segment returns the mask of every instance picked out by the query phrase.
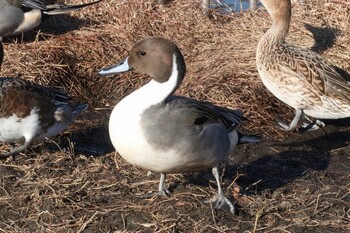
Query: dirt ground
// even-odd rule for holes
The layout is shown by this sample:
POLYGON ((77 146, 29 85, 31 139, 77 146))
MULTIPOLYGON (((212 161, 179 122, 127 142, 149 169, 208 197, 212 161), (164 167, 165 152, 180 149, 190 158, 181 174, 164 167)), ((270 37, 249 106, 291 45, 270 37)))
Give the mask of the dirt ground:
MULTIPOLYGON (((48 141, 40 143, 13 159, 0 161, 0 232, 219 232, 291 232, 295 233, 332 232, 350 232, 350 124, 348 119, 337 121, 327 121, 327 126, 319 130, 301 133, 285 133, 275 126, 275 118, 291 120, 294 112, 267 92, 259 80, 255 65, 255 49, 258 39, 269 26, 271 22, 265 10, 223 16, 215 15, 209 20, 200 13, 199 4, 189 4, 174 0, 166 6, 159 6, 152 1, 115 1, 111 0, 74 14, 54 17, 46 21, 40 28, 21 36, 4 39, 5 59, 0 76, 19 76, 47 85, 64 87, 80 101, 88 102, 90 106, 67 131, 48 141), (226 195, 235 203, 236 215, 220 210, 216 210, 204 201, 217 193, 215 181, 210 170, 196 173, 167 175, 167 183, 172 193, 170 197, 145 199, 140 196, 158 189, 159 174, 147 175, 147 171, 132 166, 123 160, 115 151, 109 140, 108 129, 108 119, 113 106, 124 96, 145 82, 136 73, 124 74, 122 80, 103 80, 95 75, 98 69, 114 63, 125 56, 132 43, 148 35, 161 35, 176 41, 184 53, 188 68, 188 75, 178 94, 242 109, 247 118, 240 128, 244 133, 261 135, 263 142, 240 145, 220 169, 226 195)), ((349 9, 346 1, 332 1, 324 0, 305 6, 293 6, 293 19, 289 42, 314 49, 346 71, 350 71, 350 50, 349 9)), ((6 150, 8 145, 1 145, 0 150, 6 150)))

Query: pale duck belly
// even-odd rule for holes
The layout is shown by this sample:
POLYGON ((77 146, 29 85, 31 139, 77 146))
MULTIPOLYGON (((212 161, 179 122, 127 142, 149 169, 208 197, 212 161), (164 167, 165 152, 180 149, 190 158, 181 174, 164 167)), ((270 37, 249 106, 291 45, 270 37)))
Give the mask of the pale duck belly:
POLYGON ((263 83, 266 87, 273 95, 286 104, 294 108, 294 109, 298 109, 302 110, 310 108, 312 106, 323 105, 318 95, 309 89, 308 85, 303 81, 299 81, 298 78, 291 76, 283 79, 268 73, 264 75, 264 71, 259 70, 260 77, 263 83), (267 77, 274 77, 274 79, 266 78, 267 77))
POLYGON ((142 168, 147 170, 156 171, 164 170, 168 169, 168 163, 175 163, 176 156, 171 156, 170 154, 164 153, 160 156, 149 144, 146 140, 142 133, 142 130, 140 126, 140 115, 128 110, 134 108, 130 105, 128 109, 124 109, 122 103, 119 103, 113 110, 109 122, 109 133, 111 141, 114 147, 119 154, 128 162, 134 165, 142 168))
POLYGON ((332 98, 325 96, 321 96, 323 104, 321 105, 314 106, 308 109, 304 110, 305 114, 312 117, 320 119, 337 119, 350 117, 350 105, 346 102, 338 99, 332 98))
POLYGON ((119 109, 117 105, 112 112, 109 123, 109 131, 111 142, 118 153, 129 163, 142 168, 146 170, 150 170, 156 172, 167 173, 174 172, 176 167, 183 162, 177 152, 172 150, 164 151, 160 152, 156 150, 148 143, 143 134, 140 125, 140 116, 130 115, 125 110, 119 109))
MULTIPOLYGON (((109 123, 109 132, 112 143, 117 152, 128 162, 143 169, 163 173, 178 173, 202 170, 209 167, 216 166, 228 153, 220 155, 207 154, 196 153, 190 142, 185 142, 181 148, 178 147, 172 148, 166 151, 162 150, 157 150, 148 143, 144 135, 140 125, 141 118, 137 115, 133 115, 124 110, 117 105, 112 112, 109 123)), ((238 140, 236 131, 229 136, 233 143, 232 144, 232 151, 238 140)))
POLYGON ((33 109, 30 114, 30 115, 24 118, 19 118, 18 116, 14 115, 11 116, 7 118, 0 118, 0 141, 5 142, 24 142, 26 138, 26 140, 31 140, 36 134, 40 126, 39 125, 39 117, 36 110, 34 109, 33 109))

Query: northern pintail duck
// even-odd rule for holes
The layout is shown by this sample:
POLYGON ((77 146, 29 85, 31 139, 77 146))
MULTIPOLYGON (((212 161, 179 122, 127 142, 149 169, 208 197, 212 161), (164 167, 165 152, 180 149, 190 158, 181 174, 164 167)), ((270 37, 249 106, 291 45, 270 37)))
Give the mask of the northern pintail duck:
POLYGON ((32 29, 40 25, 41 21, 49 16, 53 15, 62 14, 78 10, 84 7, 100 2, 101 0, 89 3, 77 5, 66 5, 56 2, 52 0, 0 0, 0 37, 3 37, 21 33, 32 29))
MULTIPOLYGON (((68 103, 69 96, 61 90, 53 89, 38 85, 26 80, 15 78, 0 78, 0 142, 15 143, 22 143, 22 145, 7 152, 0 152, 0 158, 6 158, 14 155, 27 149, 33 142, 43 140, 55 136, 68 127, 79 113, 87 108, 87 104, 83 104, 74 106, 68 103)), ((3 51, 1 47, 0 52, 0 61, 2 61, 3 51)))
POLYGON ((211 168, 218 186, 218 195, 210 200, 215 208, 229 208, 232 213, 234 209, 232 204, 225 196, 219 181, 218 164, 226 158, 233 151, 239 140, 236 128, 242 117, 241 111, 219 107, 207 102, 201 102, 183 97, 172 96, 173 92, 179 87, 184 78, 186 70, 184 59, 178 47, 172 42, 166 39, 158 37, 149 37, 135 44, 126 58, 116 65, 100 70, 99 75, 105 75, 123 72, 134 69, 138 72, 151 76, 152 80, 142 87, 125 97, 116 105, 111 114, 109 122, 109 132, 112 143, 119 154, 130 163, 139 167, 161 174, 158 195, 170 194, 165 185, 165 177, 167 173, 181 173, 197 171, 211 168))
POLYGON ((257 48, 256 59, 258 71, 262 81, 272 94, 285 103, 295 109, 296 113, 293 121, 289 124, 279 123, 286 130, 294 130, 303 114, 319 119, 337 119, 350 117, 350 85, 341 74, 338 73, 331 64, 318 54, 310 50, 294 46, 286 43, 285 39, 288 33, 291 19, 291 4, 290 0, 260 0, 271 16, 273 21, 271 28, 266 32, 260 40, 257 48))

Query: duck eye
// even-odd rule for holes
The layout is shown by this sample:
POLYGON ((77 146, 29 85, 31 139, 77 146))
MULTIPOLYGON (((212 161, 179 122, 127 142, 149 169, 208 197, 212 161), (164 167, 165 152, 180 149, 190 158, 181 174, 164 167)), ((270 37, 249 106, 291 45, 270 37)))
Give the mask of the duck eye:
POLYGON ((139 54, 141 56, 145 56, 147 53, 144 51, 140 51, 139 54))

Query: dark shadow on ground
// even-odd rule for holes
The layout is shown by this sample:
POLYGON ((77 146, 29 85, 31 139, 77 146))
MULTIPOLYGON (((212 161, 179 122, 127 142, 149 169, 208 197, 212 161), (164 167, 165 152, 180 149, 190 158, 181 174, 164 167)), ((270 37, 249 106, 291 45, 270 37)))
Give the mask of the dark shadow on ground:
MULTIPOLYGON (((323 129, 312 132, 308 132, 289 139, 284 142, 266 142, 261 145, 260 153, 255 154, 261 157, 254 160, 254 155, 249 162, 242 164, 237 167, 230 167, 228 174, 245 174, 236 181, 242 186, 249 187, 250 192, 260 192, 267 189, 272 191, 293 181, 302 177, 310 171, 321 171, 328 168, 330 161, 330 154, 333 150, 347 146, 350 141, 350 131, 339 131, 339 127, 329 126, 323 129), (253 189, 252 184, 256 184, 253 189)), ((256 147, 254 151, 259 152, 256 147)))
POLYGON ((330 48, 334 45, 336 41, 338 36, 340 35, 340 31, 339 29, 327 26, 325 27, 316 27, 306 23, 304 25, 306 29, 310 31, 312 34, 315 41, 315 42, 311 49, 317 53, 321 53, 330 48))
MULTIPOLYGON (((247 191, 247 195, 252 194, 259 194, 265 190, 273 191, 287 184, 304 176, 313 171, 325 171, 330 164, 331 152, 339 148, 347 146, 350 141, 350 129, 343 131, 338 127, 332 126, 327 126, 324 129, 298 134, 283 142, 263 141, 259 143, 244 144, 237 147, 235 153, 230 156, 231 163, 226 165, 223 179, 227 185, 233 182, 234 178, 240 176, 235 182, 247 191)), ((200 185, 207 186, 209 181, 214 179, 210 171, 206 171, 198 173, 185 175, 187 181, 184 183, 192 183, 196 185, 200 185)), ((171 184, 172 189, 180 184, 171 184)))
POLYGON ((96 157, 102 156, 112 152, 114 149, 109 138, 108 126, 104 125, 96 125, 86 128, 80 130, 78 129, 66 134, 64 133, 45 142, 41 144, 30 149, 32 151, 37 153, 41 153, 45 151, 56 152, 61 150, 65 151, 69 151, 76 155, 83 155, 87 157, 93 156, 96 157))
POLYGON ((323 122, 328 126, 328 125, 331 126, 337 126, 346 127, 350 127, 350 117, 341 119, 336 119, 320 120, 323 122))
POLYGON ((108 130, 108 125, 94 125, 80 132, 74 134, 71 138, 76 142, 75 147, 75 154, 82 154, 86 156, 102 156, 115 151, 114 147, 111 143, 108 130))

